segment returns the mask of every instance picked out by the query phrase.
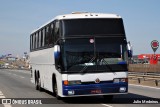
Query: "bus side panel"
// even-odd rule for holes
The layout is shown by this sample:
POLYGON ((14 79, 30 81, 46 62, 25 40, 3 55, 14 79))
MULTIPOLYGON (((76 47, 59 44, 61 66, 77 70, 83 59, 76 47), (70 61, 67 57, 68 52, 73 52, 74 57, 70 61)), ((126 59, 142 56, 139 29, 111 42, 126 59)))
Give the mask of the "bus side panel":
POLYGON ((35 72, 34 74, 35 70, 37 73, 39 70, 41 82, 41 86, 46 89, 50 91, 52 91, 52 74, 55 73, 56 73, 54 62, 54 48, 50 48, 48 49, 41 50, 37 51, 34 51, 30 53, 30 64, 32 68, 33 73, 32 71, 33 82, 36 83, 34 82, 35 78, 35 72))

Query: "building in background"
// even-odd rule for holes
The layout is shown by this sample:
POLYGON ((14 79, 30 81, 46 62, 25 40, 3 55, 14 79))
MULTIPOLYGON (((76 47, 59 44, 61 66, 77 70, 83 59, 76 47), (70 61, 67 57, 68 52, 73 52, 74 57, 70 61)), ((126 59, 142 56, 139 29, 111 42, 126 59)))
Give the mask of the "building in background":
POLYGON ((160 54, 141 54, 139 55, 134 55, 133 58, 133 62, 136 63, 149 64, 156 64, 160 63, 160 54))

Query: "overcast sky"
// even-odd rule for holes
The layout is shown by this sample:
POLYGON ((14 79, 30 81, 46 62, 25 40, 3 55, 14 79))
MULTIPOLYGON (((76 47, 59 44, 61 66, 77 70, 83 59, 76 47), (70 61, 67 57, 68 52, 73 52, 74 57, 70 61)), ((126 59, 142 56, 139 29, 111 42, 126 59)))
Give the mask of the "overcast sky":
MULTIPOLYGON (((127 40, 130 41, 133 46, 134 54, 153 53, 152 49, 150 45, 152 40, 158 40, 160 43, 160 0, 1 0, 0 7, 0 55, 9 54, 17 55, 21 55, 25 52, 29 52, 29 36, 31 31, 53 18, 57 15, 66 14, 77 11, 83 11, 101 13, 113 13, 121 15, 123 19, 126 32, 127 40)), ((160 53, 160 49, 158 49, 156 53, 160 53)))

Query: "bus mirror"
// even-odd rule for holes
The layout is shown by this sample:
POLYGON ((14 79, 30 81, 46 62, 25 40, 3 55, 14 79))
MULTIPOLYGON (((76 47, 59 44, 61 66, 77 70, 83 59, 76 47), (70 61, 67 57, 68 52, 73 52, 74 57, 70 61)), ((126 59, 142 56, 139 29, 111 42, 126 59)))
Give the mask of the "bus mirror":
POLYGON ((55 59, 59 59, 60 57, 60 46, 59 45, 55 45, 54 48, 54 55, 55 59))
POLYGON ((132 44, 131 46, 130 42, 128 42, 127 45, 128 53, 128 57, 130 57, 131 58, 133 54, 132 44))

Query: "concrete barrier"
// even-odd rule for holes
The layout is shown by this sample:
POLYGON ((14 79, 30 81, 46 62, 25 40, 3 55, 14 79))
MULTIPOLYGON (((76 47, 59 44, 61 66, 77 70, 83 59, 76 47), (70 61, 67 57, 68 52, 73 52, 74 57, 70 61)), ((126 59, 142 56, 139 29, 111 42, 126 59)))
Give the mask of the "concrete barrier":
POLYGON ((153 65, 147 64, 130 64, 128 68, 129 68, 129 72, 160 72, 160 64, 153 65))

